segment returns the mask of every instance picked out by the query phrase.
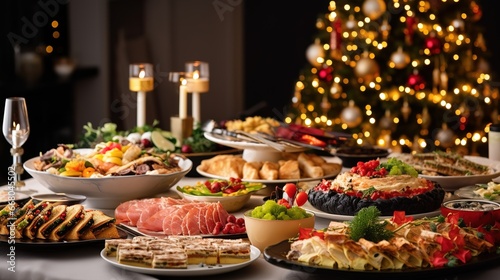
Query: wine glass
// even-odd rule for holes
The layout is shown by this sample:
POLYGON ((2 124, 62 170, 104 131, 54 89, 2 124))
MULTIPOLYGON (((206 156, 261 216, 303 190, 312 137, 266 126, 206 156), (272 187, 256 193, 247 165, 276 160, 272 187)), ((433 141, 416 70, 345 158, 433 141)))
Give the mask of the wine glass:
POLYGON ((21 97, 10 97, 5 100, 4 116, 3 121, 3 133, 7 141, 12 145, 11 154, 13 157, 13 162, 12 169, 9 169, 9 174, 14 171, 13 181, 14 179, 13 185, 16 187, 24 186, 24 182, 21 180, 21 176, 24 171, 21 161, 21 157, 24 152, 22 146, 28 138, 30 132, 30 128, 26 103, 25 98, 21 97))

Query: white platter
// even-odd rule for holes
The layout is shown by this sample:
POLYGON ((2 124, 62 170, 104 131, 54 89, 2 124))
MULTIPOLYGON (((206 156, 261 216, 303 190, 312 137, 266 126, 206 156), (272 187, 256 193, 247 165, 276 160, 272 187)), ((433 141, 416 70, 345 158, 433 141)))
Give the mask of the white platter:
MULTIPOLYGON (((205 132, 204 135, 207 139, 218 144, 237 149, 243 150, 243 158, 248 161, 262 161, 266 160, 273 161, 277 161, 277 159, 281 158, 282 152, 275 149, 265 144, 250 142, 237 139, 232 140, 232 138, 218 135, 213 133, 205 132)), ((283 144, 285 147, 285 152, 299 152, 307 150, 307 148, 296 146, 289 144, 283 144)))
MULTIPOLYGON (((468 186, 460 188, 454 192, 454 194, 462 198, 467 198, 480 199, 489 200, 473 192, 476 188, 476 186, 468 186)), ((492 201, 500 202, 500 197, 495 199, 492 201)))
POLYGON ((418 175, 421 177, 439 183, 445 191, 454 191, 462 187, 489 182, 499 177, 500 177, 500 162, 498 161, 491 160, 487 158, 475 156, 465 156, 465 158, 474 162, 485 165, 489 166, 493 171, 489 174, 481 175, 459 176, 438 176, 418 175))
MULTIPOLYGON (((301 207, 307 210, 312 212, 318 217, 319 217, 336 221, 351 221, 354 217, 355 216, 347 215, 342 215, 327 213, 317 209, 314 207, 308 202, 307 202, 301 207)), ((415 214, 411 214, 406 216, 411 216, 416 219, 427 217, 432 217, 440 215, 441 213, 440 209, 437 209, 437 210, 430 212, 415 214)), ((380 216, 381 219, 388 219, 393 218, 390 216, 380 216)))
POLYGON ((121 264, 117 262, 116 257, 112 257, 106 256, 105 250, 103 249, 100 254, 103 259, 112 265, 126 270, 141 273, 152 275, 171 276, 204 276, 220 274, 229 272, 237 270, 245 267, 249 265, 258 259, 261 253, 259 249, 251 245, 250 260, 239 264, 225 264, 205 266, 195 265, 188 265, 188 269, 168 269, 148 268, 136 266, 121 264))
MULTIPOLYGON (((312 178, 290 179, 267 180, 259 179, 247 179, 243 178, 240 180, 247 182, 260 183, 264 184, 268 187, 273 185, 280 184, 288 183, 292 181, 297 183, 300 182, 305 182, 320 181, 320 180, 334 177, 339 174, 337 173, 333 173, 335 174, 329 174, 322 177, 312 178)), ((199 165, 196 169, 198 173, 205 177, 216 179, 223 179, 227 180, 230 178, 226 177, 208 173, 202 170, 201 169, 199 165)))
MULTIPOLYGON (((207 139, 213 142, 226 146, 238 149, 254 149, 259 150, 276 151, 275 149, 265 144, 258 143, 241 140, 237 139, 233 140, 230 138, 222 136, 208 132, 205 132, 204 135, 207 139)), ((282 144, 286 146, 285 152, 297 152, 306 150, 306 148, 285 143, 282 144)))

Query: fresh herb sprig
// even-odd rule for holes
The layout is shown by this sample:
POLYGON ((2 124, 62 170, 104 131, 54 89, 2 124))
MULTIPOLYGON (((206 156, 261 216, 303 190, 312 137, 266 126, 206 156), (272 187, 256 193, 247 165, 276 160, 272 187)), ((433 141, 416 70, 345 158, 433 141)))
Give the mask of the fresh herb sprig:
POLYGON ((370 206, 360 210, 349 223, 349 235, 355 242, 362 238, 376 243, 382 240, 389 240, 394 234, 391 230, 387 229, 386 226, 388 222, 383 220, 379 220, 381 213, 375 206, 370 206))

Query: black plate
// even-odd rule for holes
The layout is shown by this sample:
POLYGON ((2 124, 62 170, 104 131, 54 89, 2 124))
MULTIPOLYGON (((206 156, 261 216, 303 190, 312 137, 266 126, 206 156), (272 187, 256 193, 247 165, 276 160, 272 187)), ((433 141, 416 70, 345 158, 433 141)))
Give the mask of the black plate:
POLYGON ((342 165, 349 168, 356 166, 358 162, 366 162, 370 160, 387 157, 389 154, 389 150, 380 148, 360 147, 345 147, 337 149, 335 155, 342 160, 342 165))
MULTIPOLYGON (((0 235, 0 243, 6 243, 12 246, 21 247, 27 247, 31 248, 36 247, 37 249, 42 248, 49 248, 49 249, 53 248, 64 247, 64 248, 74 246, 82 246, 94 244, 100 244, 104 245, 104 241, 107 239, 76 240, 67 240, 60 241, 37 239, 32 240, 27 238, 16 239, 12 239, 16 242, 14 243, 8 243, 13 241, 9 239, 9 236, 4 235, 0 235)), ((117 228, 121 239, 124 239, 128 238, 128 233, 119 228, 117 228)))
POLYGON ((333 276, 340 277, 344 277, 360 279, 381 279, 394 278, 403 279, 429 277, 445 276, 456 275, 461 272, 470 271, 478 269, 487 266, 494 266, 500 264, 500 254, 493 253, 480 255, 471 259, 468 263, 452 267, 430 268, 421 268, 394 270, 372 270, 368 271, 343 269, 337 269, 311 265, 296 261, 291 261, 286 258, 286 254, 290 248, 290 244, 287 239, 277 244, 268 247, 264 250, 263 255, 265 260, 274 265, 292 270, 305 272, 315 274, 327 274, 331 279, 333 276))

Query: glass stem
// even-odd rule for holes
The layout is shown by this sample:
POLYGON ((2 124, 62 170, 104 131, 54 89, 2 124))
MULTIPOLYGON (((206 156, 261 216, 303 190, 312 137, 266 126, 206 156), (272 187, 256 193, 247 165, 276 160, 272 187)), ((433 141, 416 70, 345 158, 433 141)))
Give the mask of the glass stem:
POLYGON ((14 185, 17 189, 18 188, 25 186, 25 182, 21 180, 21 176, 24 172, 24 169, 22 165, 21 156, 23 153, 23 149, 20 147, 17 148, 13 148, 11 149, 11 153, 13 157, 13 167, 15 172, 14 181, 14 185))

